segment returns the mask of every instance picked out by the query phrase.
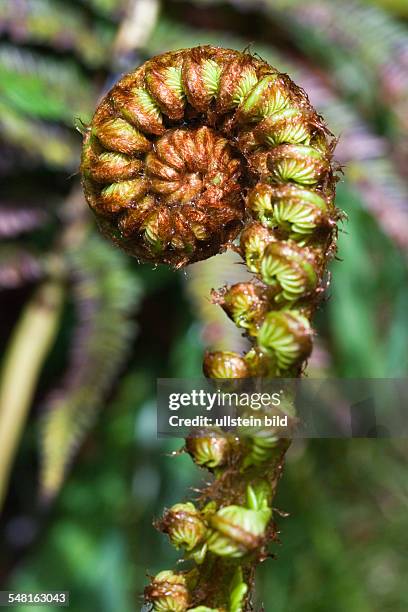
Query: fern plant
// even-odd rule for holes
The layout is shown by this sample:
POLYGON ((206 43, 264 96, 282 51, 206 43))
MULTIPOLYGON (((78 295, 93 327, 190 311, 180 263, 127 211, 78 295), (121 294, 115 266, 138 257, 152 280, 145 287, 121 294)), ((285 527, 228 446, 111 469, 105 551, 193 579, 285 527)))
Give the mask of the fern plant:
MULTIPOLYGON (((120 498, 105 485, 105 473, 109 468, 112 482, 127 471, 118 466, 117 417, 107 396, 114 383, 135 331, 127 310, 110 288, 127 288, 138 282, 138 267, 131 273, 124 259, 89 233, 82 215, 80 198, 66 215, 61 206, 76 178, 80 137, 73 132, 76 113, 86 122, 113 58, 111 42, 130 5, 149 5, 150 1, 104 0, 21 0, 17 3, 0 3, 0 27, 4 45, 5 96, 0 86, 0 125, 2 133, 0 235, 7 241, 0 253, 0 289, 21 288, 4 296, 4 305, 38 307, 38 300, 30 296, 33 284, 39 284, 41 296, 57 270, 58 281, 64 288, 65 315, 60 323, 56 354, 64 360, 69 336, 68 373, 61 381, 40 379, 40 402, 29 397, 33 425, 45 388, 57 386, 57 392, 46 395, 46 413, 41 421, 43 493, 55 497, 77 449, 102 406, 108 405, 109 417, 101 421, 113 442, 110 449, 101 435, 104 458, 85 475, 94 440, 80 457, 80 469, 73 473, 49 528, 41 527, 41 544, 25 556, 25 549, 2 546, 1 573, 12 577, 12 589, 53 588, 58 582, 80 592, 84 610, 102 605, 133 611, 134 601, 124 604, 121 594, 141 589, 146 563, 158 570, 155 542, 145 535, 146 522, 139 523, 146 488, 153 497, 160 454, 148 455, 145 445, 140 452, 149 469, 146 479, 151 487, 139 487, 136 509, 107 512, 104 499, 120 498), (117 546, 109 540, 112 524, 123 526, 123 516, 130 530, 120 535, 127 544, 142 541, 120 560, 117 546), (96 369, 110 363, 104 348, 112 346, 113 363, 109 382, 92 367, 83 367, 88 360, 87 339, 92 343, 96 369), (91 393, 81 405, 74 381, 90 392, 88 377, 105 388, 91 393), (77 230, 84 235, 76 247, 69 243, 77 230), (49 434, 52 430, 65 442, 59 447, 49 434), (83 545, 82 564, 72 554, 83 545), (11 571, 15 551, 20 571, 11 571), (81 85, 77 100, 72 97, 72 88, 81 85), (66 311, 75 314, 72 326, 67 320, 66 311), (110 323, 110 314, 115 324, 118 344, 110 323), (11 55, 23 61, 10 63, 11 55), (45 106, 38 105, 38 91, 45 106), (32 107, 27 103, 34 91, 32 107)), ((345 259, 334 279, 331 298, 318 325, 327 325, 333 369, 354 375, 358 362, 364 375, 371 362, 391 376, 405 371, 407 338, 404 329, 407 297, 403 258, 392 242, 407 250, 407 187, 398 175, 394 141, 403 152, 404 106, 404 26, 358 2, 320 2, 329 18, 315 11, 308 19, 309 4, 283 0, 275 2, 234 1, 233 19, 221 22, 214 1, 191 2, 179 4, 178 21, 168 19, 177 2, 163 0, 163 12, 153 36, 145 38, 144 57, 150 57, 167 49, 209 44, 244 49, 253 39, 261 56, 290 75, 306 89, 333 132, 343 135, 336 156, 348 168, 336 201, 351 212, 345 259), (284 22, 289 53, 275 46, 281 37, 284 22), (239 14, 247 8, 252 12, 257 30, 239 14), (341 32, 349 31, 353 43, 345 49, 341 32), (358 66, 358 80, 346 78, 352 66, 358 66), (372 109, 380 110, 381 126, 374 123, 372 109), (246 37, 235 34, 244 20, 246 37), (199 24, 199 3, 205 19, 199 24)), ((341 610, 371 611, 377 607, 404 611, 408 600, 403 588, 393 588, 398 571, 403 576, 406 558, 403 542, 405 506, 398 507, 405 471, 385 447, 367 445, 311 444, 306 451, 298 447, 289 462, 283 496, 275 503, 294 512, 273 574, 267 563, 258 573, 258 592, 267 610, 288 608, 287 597, 293 610, 316 610, 315 593, 341 610), (384 492, 394 526, 380 539, 384 492), (364 547, 360 546, 357 515, 364 515, 364 547), (376 580, 379 558, 388 580, 376 580), (373 500, 371 515, 364 499, 364 491, 373 500), (309 490, 316 504, 311 506, 302 492, 309 490), (376 504, 372 490, 382 490, 376 504), (342 531, 333 530, 333 516, 342 531), (350 495, 361 503, 349 505, 350 495)), ((210 287, 250 282, 243 269, 218 257, 198 263, 188 270, 187 289, 194 294, 194 321, 187 336, 174 337, 173 352, 188 345, 189 355, 200 353, 196 318, 206 321, 205 345, 222 336, 220 351, 248 352, 249 340, 207 299, 210 287), (203 266, 206 287, 196 271, 203 266)), ((12 519, 35 513, 32 491, 35 474, 27 449, 33 428, 27 427, 13 481, 25 495, 19 495, 18 509, 14 506, 15 494, 10 497, 2 525, 12 534, 12 519)), ((132 416, 140 401, 133 387, 126 403, 123 398, 126 376, 121 377, 118 402, 127 413, 128 437, 132 437, 132 416)), ((185 458, 166 462, 168 495, 180 499, 173 477, 180 483, 185 458)), ((181 294, 176 275, 143 270, 148 285, 160 286, 163 276, 181 294)), ((181 509, 165 513, 163 528, 172 537, 172 516, 179 516, 181 509)), ((125 455, 125 464, 138 470, 138 457, 125 455)), ((135 387, 147 386, 147 364, 135 387)), ((232 263, 241 257, 230 249, 224 256, 232 263)), ((25 335, 23 352, 26 357, 31 335, 25 335)), ((123 495, 130 499, 128 483, 123 482, 123 495)), ((45 309, 34 310, 41 319, 45 309)), ((137 428, 141 439, 146 430, 137 428)), ((36 353, 43 351, 44 338, 36 353)))
MULTIPOLYGON (((235 245, 253 276, 249 282, 227 286, 212 296, 250 339, 253 347, 244 355, 227 351, 207 352, 203 368, 207 378, 299 377, 312 348, 311 319, 323 291, 326 266, 335 249, 336 224, 340 216, 334 205, 335 179, 332 163, 334 140, 323 121, 310 104, 306 94, 285 75, 251 54, 207 46, 166 53, 154 58, 135 71, 125 75, 103 99, 85 133, 81 168, 85 195, 103 233, 139 261, 168 264, 176 269, 211 256, 235 245)), ((201 493, 201 503, 177 504, 167 511, 158 526, 195 566, 185 573, 166 570, 155 576, 144 592, 154 611, 250 611, 255 566, 267 556, 267 545, 276 538, 271 508, 289 442, 272 435, 268 438, 252 437, 239 442, 232 437, 214 438, 209 431, 200 438, 189 438, 185 446, 196 463, 216 473, 215 481, 201 493)))
POLYGON ((0 266, 0 290, 24 287, 29 292, 30 286, 39 283, 40 287, 28 301, 4 357, 3 372, 14 374, 20 370, 19 360, 30 354, 30 335, 22 336, 25 319, 45 314, 37 306, 37 295, 47 294, 48 283, 55 282, 63 296, 55 309, 48 310, 50 333, 33 347, 31 363, 36 364, 36 378, 9 395, 10 386, 3 376, 1 387, 2 399, 13 397, 0 408, 0 437, 14 441, 4 447, 1 476, 0 506, 6 490, 10 470, 45 362, 66 321, 59 319, 60 310, 72 309, 74 324, 67 374, 54 392, 47 389, 50 399, 45 401, 47 414, 42 421, 41 447, 42 455, 41 491, 49 499, 57 494, 71 459, 112 386, 134 335, 134 327, 128 316, 138 303, 139 287, 123 258, 109 250, 89 233, 88 223, 75 186, 80 143, 75 124, 88 120, 99 88, 98 81, 107 73, 112 55, 111 48, 119 19, 124 17, 124 5, 119 13, 106 3, 103 17, 89 7, 49 0, 24 0, 16 6, 4 2, 0 8, 0 29, 8 38, 0 42, 0 122, 4 153, 0 171, 4 179, 0 212, 0 235, 9 242, 2 246, 0 266), (19 426, 10 428, 10 412, 19 426))

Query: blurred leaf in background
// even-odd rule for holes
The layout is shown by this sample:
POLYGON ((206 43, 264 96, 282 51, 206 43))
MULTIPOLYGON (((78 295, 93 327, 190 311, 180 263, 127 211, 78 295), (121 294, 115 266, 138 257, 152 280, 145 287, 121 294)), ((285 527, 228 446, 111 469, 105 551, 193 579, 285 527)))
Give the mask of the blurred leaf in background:
MULTIPOLYGON (((0 332, 5 363, 10 352, 10 339, 37 290, 51 280, 63 288, 64 302, 53 345, 39 365, 39 374, 25 407, 27 419, 19 434, 17 454, 0 523, 0 572, 3 588, 18 590, 71 590, 71 610, 139 611, 146 576, 175 563, 174 552, 151 525, 165 506, 186 498, 203 477, 184 454, 169 456, 182 447, 182 440, 157 440, 155 429, 155 384, 158 376, 199 376, 205 346, 239 347, 243 342, 229 321, 208 301, 209 288, 221 286, 230 275, 239 280, 244 271, 223 254, 180 273, 138 265, 99 238, 78 189, 81 120, 86 124, 101 93, 115 77, 115 67, 136 64, 161 51, 205 43, 251 49, 299 81, 340 139, 338 155, 345 172, 339 185, 337 204, 348 216, 339 233, 339 260, 332 263, 333 278, 327 301, 318 316, 319 345, 309 369, 316 376, 406 377, 408 368, 407 284, 408 220, 407 154, 408 30, 405 3, 391 0, 287 0, 256 2, 249 0, 163 0, 160 13, 146 0, 22 0, 0 4, 0 174, 2 186, 0 192, 0 287, 4 312, 0 332), (132 37, 145 22, 143 46, 133 39, 130 50, 118 51, 118 33, 132 37)), ((405 612, 408 605, 407 570, 407 447, 397 439, 298 443, 293 446, 276 505, 291 516, 278 519, 282 543, 273 550, 279 559, 263 563, 258 577, 257 606, 271 612, 405 612)))

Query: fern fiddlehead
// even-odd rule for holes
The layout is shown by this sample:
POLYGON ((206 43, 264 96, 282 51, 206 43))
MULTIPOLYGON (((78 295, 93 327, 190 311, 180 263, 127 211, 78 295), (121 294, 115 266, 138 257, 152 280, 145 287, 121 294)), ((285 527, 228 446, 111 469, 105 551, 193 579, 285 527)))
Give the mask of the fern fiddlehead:
MULTIPOLYGON (((338 213, 334 205, 335 179, 332 163, 334 140, 304 94, 287 76, 251 54, 207 46, 158 55, 133 72, 124 76, 102 100, 85 135, 81 168, 85 195, 103 233, 121 248, 142 262, 162 263, 178 268, 235 247, 254 276, 250 282, 228 286, 213 294, 213 299, 251 339, 253 346, 246 355, 223 351, 206 353, 203 371, 208 378, 298 377, 312 348, 311 319, 322 293, 327 262, 334 249, 338 213)), ((243 439, 213 437, 209 431, 199 437, 186 440, 186 448, 195 463, 214 472, 214 482, 203 491, 198 503, 177 504, 166 511, 158 526, 195 566, 187 572, 164 571, 153 578, 144 595, 154 611, 237 612, 250 610, 255 565, 267 557, 266 546, 277 536, 272 516, 272 502, 289 442, 270 435, 243 439)))

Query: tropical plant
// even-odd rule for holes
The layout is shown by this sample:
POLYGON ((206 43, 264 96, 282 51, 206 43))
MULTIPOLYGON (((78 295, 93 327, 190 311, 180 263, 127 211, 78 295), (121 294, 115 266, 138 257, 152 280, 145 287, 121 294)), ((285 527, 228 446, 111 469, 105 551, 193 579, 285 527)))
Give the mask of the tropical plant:
MULTIPOLYGON (((290 76, 308 92, 312 103, 340 140, 335 153, 345 172, 337 186, 337 206, 349 215, 337 236, 342 263, 336 264, 327 301, 314 318, 319 337, 306 370, 316 376, 405 376, 408 368, 407 304, 407 188, 405 178, 406 23, 366 0, 309 2, 189 1, 163 0, 160 15, 154 0, 72 0, 23 0, 0 4, 1 125, 0 280, 3 309, 3 404, 0 409, 1 432, 2 488, 6 496, 0 523, 0 570, 5 588, 16 590, 70 589, 72 610, 84 612, 94 609, 131 611, 138 609, 147 571, 153 576, 176 563, 175 552, 151 526, 151 517, 180 502, 189 484, 206 489, 207 471, 195 469, 186 453, 171 460, 162 454, 179 449, 179 441, 155 440, 155 379, 159 376, 198 376, 203 349, 248 353, 250 341, 207 296, 212 288, 251 281, 238 253, 229 251, 173 273, 165 267, 138 266, 98 237, 77 185, 82 130, 87 126, 98 97, 121 75, 116 74, 165 51, 207 44, 243 50, 247 47, 290 76)), ((280 561, 258 566, 255 609, 325 612, 329 601, 333 612, 405 611, 408 599, 402 576, 406 575, 406 448, 398 440, 293 443, 286 456, 285 481, 274 500, 274 520, 282 534, 282 547, 274 540, 272 549, 280 561)), ((397 12, 399 3, 376 0, 375 5, 392 5, 397 12)))
MULTIPOLYGON (((299 376, 313 344, 310 321, 324 289, 327 260, 335 253, 334 241, 339 214, 334 207, 335 180, 331 163, 334 141, 320 116, 312 108, 305 93, 285 75, 249 54, 206 46, 160 55, 123 77, 103 99, 85 133, 81 168, 85 195, 103 233, 139 261, 169 264, 177 269, 231 248, 240 233, 239 252, 253 276, 249 282, 232 285, 213 293, 213 300, 221 305, 238 327, 244 330, 254 345, 245 355, 225 351, 206 353, 203 369, 208 378, 287 377, 299 376)), ((238 443, 233 436, 216 438, 209 431, 199 437, 187 440, 187 449, 197 464, 216 472, 216 480, 201 493, 202 504, 175 504, 164 516, 159 528, 168 534, 172 543, 196 563, 188 573, 165 571, 155 577, 145 593, 154 610, 226 610, 237 612, 250 609, 255 566, 267 556, 267 545, 275 536, 272 520, 272 503, 288 444, 273 431, 238 443)), ((287 411, 293 417, 293 405, 287 411)))

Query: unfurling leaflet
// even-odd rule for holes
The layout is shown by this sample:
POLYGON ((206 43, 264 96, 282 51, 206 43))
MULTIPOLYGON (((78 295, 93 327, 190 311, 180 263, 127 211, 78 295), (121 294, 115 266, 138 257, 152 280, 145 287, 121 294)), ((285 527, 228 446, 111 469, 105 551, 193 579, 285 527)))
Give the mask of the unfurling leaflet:
MULTIPOLYGON (((340 216, 334 205, 335 185, 332 157, 335 141, 303 92, 289 77, 249 53, 205 46, 162 54, 123 77, 103 99, 85 133, 81 168, 86 198, 104 235, 139 261, 179 268, 232 248, 239 252, 253 276, 251 280, 213 291, 212 297, 251 341, 253 347, 244 355, 231 352, 207 352, 204 361, 204 375, 210 378, 299 377, 312 348, 311 319, 327 284, 326 265, 335 251, 336 226, 340 216)), ((197 503, 180 503, 167 510, 157 525, 190 563, 188 571, 164 571, 153 577, 145 592, 146 600, 156 612, 245 612, 252 609, 251 598, 255 566, 268 556, 267 546, 277 538, 271 505, 290 441, 267 434, 240 439, 206 430, 200 436, 186 440, 186 450, 196 464, 213 472, 213 482, 203 490, 197 503)))

